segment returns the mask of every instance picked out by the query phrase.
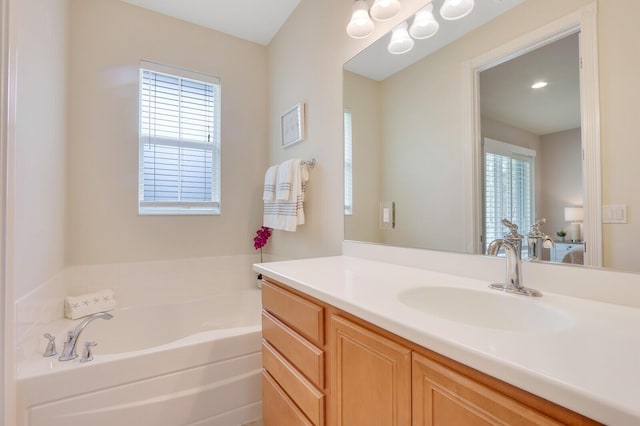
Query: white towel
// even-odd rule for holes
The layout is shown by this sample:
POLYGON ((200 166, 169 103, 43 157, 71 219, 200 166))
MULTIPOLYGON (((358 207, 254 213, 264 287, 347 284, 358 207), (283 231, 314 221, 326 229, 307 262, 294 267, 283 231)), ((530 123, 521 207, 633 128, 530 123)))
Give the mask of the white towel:
POLYGON ((264 182, 263 199, 265 201, 269 201, 274 200, 275 196, 276 178, 277 178, 278 166, 276 165, 268 168, 265 174, 264 182))
MULTIPOLYGON (((290 178, 286 174, 281 174, 290 180, 290 186, 289 195, 286 200, 280 200, 278 194, 275 201, 264 201, 264 216, 263 225, 270 228, 295 232, 298 225, 305 224, 304 207, 304 193, 309 176, 307 165, 303 165, 301 159, 294 159, 283 163, 279 168, 284 166, 286 168, 291 167, 290 178)), ((277 173, 279 177, 282 175, 277 173)))
POLYGON ((276 185, 276 199, 279 200, 285 201, 290 199, 291 192, 294 187, 294 174, 296 170, 296 161, 299 165, 300 160, 293 159, 286 161, 278 166, 277 180, 276 185))
POLYGON ((109 311, 115 309, 117 302, 115 298, 113 290, 108 289, 99 292, 86 294, 78 296, 67 296, 64 300, 64 316, 71 319, 74 319, 86 316, 98 312, 109 311))

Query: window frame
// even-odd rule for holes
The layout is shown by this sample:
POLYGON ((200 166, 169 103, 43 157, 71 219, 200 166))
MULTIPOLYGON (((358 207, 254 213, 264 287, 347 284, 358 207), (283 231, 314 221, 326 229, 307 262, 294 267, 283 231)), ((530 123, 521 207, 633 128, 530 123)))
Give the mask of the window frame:
POLYGON ((139 65, 138 108, 138 215, 221 215, 221 181, 220 177, 221 163, 221 93, 222 85, 219 77, 177 67, 141 60, 139 65), (211 156, 211 201, 144 201, 144 145, 155 141, 159 141, 158 145, 167 146, 175 146, 208 150, 207 143, 159 136, 143 135, 143 76, 145 71, 163 74, 176 78, 190 80, 217 86, 213 92, 213 139, 210 146, 211 156))

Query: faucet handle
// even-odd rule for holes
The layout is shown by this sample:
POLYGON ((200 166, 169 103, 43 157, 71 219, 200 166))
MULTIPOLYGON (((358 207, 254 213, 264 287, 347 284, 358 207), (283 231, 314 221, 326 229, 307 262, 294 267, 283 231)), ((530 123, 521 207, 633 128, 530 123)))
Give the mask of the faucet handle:
POLYGON ((93 352, 92 348, 98 345, 97 344, 97 343, 93 341, 88 341, 84 343, 84 348, 80 362, 88 362, 93 360, 93 352))
POLYGON ((47 344, 46 348, 43 354, 43 357, 49 357, 57 355, 57 351, 55 343, 55 337, 48 333, 45 333, 43 336, 49 340, 47 344))

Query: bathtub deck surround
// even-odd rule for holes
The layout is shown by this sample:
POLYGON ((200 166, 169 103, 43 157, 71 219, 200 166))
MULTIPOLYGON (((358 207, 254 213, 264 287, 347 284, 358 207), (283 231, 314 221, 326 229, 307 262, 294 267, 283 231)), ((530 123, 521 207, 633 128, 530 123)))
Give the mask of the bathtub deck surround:
POLYGON ((261 418, 260 347, 260 291, 255 286, 255 275, 250 266, 258 260, 257 254, 104 265, 87 265, 68 268, 17 302, 19 350, 17 380, 18 422, 19 426, 93 424, 115 424, 134 417, 137 425, 186 424, 203 421, 213 424, 248 424, 261 418), (46 332, 55 338, 60 356, 67 330, 73 330, 83 319, 72 320, 63 317, 64 296, 101 292, 111 288, 118 299, 118 308, 110 312, 114 318, 108 321, 94 321, 83 331, 78 344, 78 354, 86 340, 99 343, 93 350, 94 361, 82 363, 80 357, 62 363, 57 356, 43 357, 49 339, 42 337, 46 332), (119 421, 108 421, 109 416, 116 416, 119 421))
MULTIPOLYGON (((122 308, 112 311, 113 320, 93 322, 82 334, 83 338, 100 343, 95 349, 93 361, 82 363, 79 358, 64 362, 36 355, 19 363, 17 389, 19 426, 63 426, 126 423, 135 418, 135 425, 180 424, 241 424, 261 419, 260 350, 260 290, 254 289, 223 293, 189 302, 122 308)), ((49 324, 53 334, 62 334, 79 321, 63 319, 49 324)))
MULTIPOLYGON (((640 349, 640 312, 639 308, 555 293, 552 283, 538 281, 540 274, 525 275, 528 285, 543 289, 543 298, 530 298, 493 291, 488 288, 489 283, 504 274, 504 259, 484 259, 489 265, 483 273, 490 272, 491 277, 485 280, 351 256, 330 257, 254 265, 254 270, 293 289, 359 318, 413 343, 595 420, 607 424, 635 424, 640 422, 639 392, 640 368, 635 357, 640 349), (445 312, 432 312, 407 302, 407 295, 436 289, 450 295, 452 290, 463 296, 470 293, 479 297, 491 297, 491 303, 498 303, 507 310, 511 301, 518 305, 500 322, 493 312, 482 312, 482 303, 474 309, 479 321, 453 315, 473 306, 463 299, 459 300, 459 310, 451 309, 445 312), (524 320, 515 325, 513 318, 525 309, 535 315, 548 311, 550 317, 527 328, 530 321, 524 320), (492 314, 497 321, 489 321, 492 314)), ((589 289, 593 283, 584 282, 585 294, 593 299, 596 292, 589 289)), ((345 247, 346 251, 357 252, 354 247, 345 247)))

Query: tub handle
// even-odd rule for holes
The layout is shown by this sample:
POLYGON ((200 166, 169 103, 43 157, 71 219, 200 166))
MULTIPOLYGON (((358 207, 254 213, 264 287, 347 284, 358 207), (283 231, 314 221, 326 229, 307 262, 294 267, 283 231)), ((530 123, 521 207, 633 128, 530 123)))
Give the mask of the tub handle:
POLYGON ((89 341, 85 342, 84 348, 80 362, 88 362, 93 360, 93 352, 92 348, 96 346, 97 344, 96 342, 92 341, 89 341))
POLYGON ((55 337, 48 333, 45 333, 43 336, 49 340, 47 344, 46 348, 43 354, 43 357, 49 357, 54 356, 58 353, 57 352, 55 341, 55 337))

